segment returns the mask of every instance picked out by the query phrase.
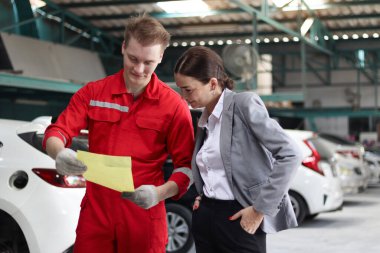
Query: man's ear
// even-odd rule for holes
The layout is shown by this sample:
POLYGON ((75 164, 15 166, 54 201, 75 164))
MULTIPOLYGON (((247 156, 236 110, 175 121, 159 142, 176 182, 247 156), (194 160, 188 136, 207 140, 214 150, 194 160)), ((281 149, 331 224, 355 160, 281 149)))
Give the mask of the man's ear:
POLYGON ((121 51, 121 52, 124 56, 125 48, 126 50, 126 46, 125 39, 122 44, 121 51))

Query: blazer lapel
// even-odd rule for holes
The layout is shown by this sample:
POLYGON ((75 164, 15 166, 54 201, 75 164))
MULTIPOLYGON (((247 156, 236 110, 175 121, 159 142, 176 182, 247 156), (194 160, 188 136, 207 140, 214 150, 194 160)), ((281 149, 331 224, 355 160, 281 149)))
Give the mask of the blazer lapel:
POLYGON ((233 187, 232 180, 232 172, 231 157, 232 135, 233 113, 234 102, 233 100, 235 92, 228 89, 226 89, 225 92, 223 104, 223 110, 221 126, 220 143, 220 149, 221 155, 225 169, 228 181, 231 187, 233 187))
POLYGON ((194 180, 194 183, 199 194, 201 194, 203 190, 203 181, 200 174, 199 169, 197 166, 196 161, 196 156, 202 145, 204 141, 205 137, 206 130, 203 128, 197 127, 196 136, 196 140, 193 154, 192 159, 192 168, 194 180))

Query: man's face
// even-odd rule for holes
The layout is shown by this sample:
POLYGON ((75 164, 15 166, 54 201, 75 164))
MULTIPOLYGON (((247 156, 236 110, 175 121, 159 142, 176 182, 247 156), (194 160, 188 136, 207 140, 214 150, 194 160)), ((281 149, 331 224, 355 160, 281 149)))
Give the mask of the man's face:
POLYGON ((126 46, 124 41, 122 47, 122 51, 124 63, 124 77, 127 87, 139 87, 146 86, 149 82, 153 73, 157 66, 161 61, 163 54, 163 50, 160 44, 151 45, 147 46, 143 46, 140 44, 132 37, 129 41, 128 45, 126 46))

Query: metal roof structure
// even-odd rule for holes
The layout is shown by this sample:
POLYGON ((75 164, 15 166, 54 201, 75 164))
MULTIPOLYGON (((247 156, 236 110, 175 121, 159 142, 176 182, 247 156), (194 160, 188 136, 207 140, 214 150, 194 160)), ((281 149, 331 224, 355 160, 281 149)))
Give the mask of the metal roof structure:
MULTIPOLYGON (((44 0, 45 6, 34 9, 28 1, 0 1, 0 6, 5 7, 5 14, 0 19, 0 32, 25 36, 73 47, 85 48, 100 55, 110 74, 119 68, 121 62, 120 47, 123 40, 124 24, 129 17, 146 14, 156 18, 172 34, 172 39, 163 61, 157 70, 164 81, 171 81, 173 65, 179 54, 189 46, 202 45, 211 47, 220 54, 228 44, 249 44, 258 49, 260 54, 268 54, 272 55, 271 66, 272 82, 275 93, 268 96, 268 101, 292 101, 303 104, 308 87, 335 87, 346 86, 355 87, 358 94, 362 85, 371 85, 375 89, 373 94, 378 95, 377 87, 380 79, 380 4, 380 0, 203 0, 209 6, 207 10, 180 8, 167 12, 158 5, 166 1, 172 7, 181 0, 156 1, 152 0, 44 0), (309 27, 303 32, 302 28, 308 23, 309 27)), ((9 93, 3 92, 4 96, 18 96, 21 89, 34 90, 48 90, 53 84, 55 91, 72 92, 78 87, 69 83, 52 83, 48 80, 31 79, 1 72, 0 83, 9 93), (60 90, 61 85, 68 86, 60 90)), ((188 0, 195 4, 201 0, 188 0)), ((251 87, 257 87, 254 80, 251 87)), ((234 76, 238 82, 240 77, 234 76)))
MULTIPOLYGON (((274 43, 297 39, 299 27, 306 18, 314 18, 319 30, 323 29, 323 37, 316 36, 311 40, 336 40, 341 39, 350 40, 372 38, 378 38, 380 30, 380 1, 374 0, 352 0, 300 1, 300 10, 294 10, 286 11, 296 0, 283 1, 283 8, 276 6, 273 1, 251 0, 203 0, 209 7, 209 11, 191 11, 181 10, 175 13, 167 13, 156 4, 164 1, 140 0, 120 0, 116 1, 104 0, 91 1, 85 0, 49 0, 44 10, 52 10, 52 5, 71 13, 102 31, 116 38, 122 39, 124 28, 124 23, 127 18, 145 13, 158 19, 172 35, 172 45, 179 45, 193 42, 198 43, 205 40, 216 43, 220 40, 224 41, 229 39, 236 40, 249 39, 254 31, 255 15, 257 19, 257 42, 274 43), (323 2, 320 9, 312 9, 312 2, 323 2)), ((166 1, 174 5, 176 1, 166 1)))

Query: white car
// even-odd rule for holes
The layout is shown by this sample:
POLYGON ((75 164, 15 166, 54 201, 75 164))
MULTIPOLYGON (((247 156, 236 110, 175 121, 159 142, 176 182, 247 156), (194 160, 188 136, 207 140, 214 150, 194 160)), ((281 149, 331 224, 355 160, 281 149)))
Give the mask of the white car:
POLYGON ((299 130, 285 130, 287 134, 297 142, 303 152, 304 158, 302 164, 298 169, 295 177, 290 186, 289 195, 299 223, 301 223, 306 217, 313 218, 320 213, 333 211, 341 209, 343 204, 343 192, 341 188, 339 180, 333 167, 332 161, 321 159, 321 157, 312 141, 315 136, 314 132, 299 130))
MULTIPOLYGON (((80 210, 80 203, 85 191, 85 180, 80 176, 61 176, 56 173, 54 161, 42 151, 41 143, 45 129, 51 121, 51 117, 40 117, 31 122, 8 120, 0 120, 0 252, 24 253, 28 252, 35 253, 50 253, 71 252, 75 237, 75 230, 80 210)), ((313 132, 303 131, 288 131, 288 132, 299 144, 304 151, 305 160, 299 168, 289 191, 297 217, 300 222, 307 216, 312 217, 319 213, 339 209, 343 201, 339 186, 333 178, 330 165, 326 162, 319 161, 317 153, 311 149, 302 141, 313 136, 313 132)), ((176 232, 168 237, 176 240, 181 236, 186 243, 179 244, 169 249, 168 252, 186 252, 182 250, 192 245, 192 239, 189 232, 176 232)), ((73 149, 86 149, 86 139, 79 138, 73 141, 74 145, 73 149)), ((187 224, 185 228, 189 229, 190 219, 180 223, 178 229, 187 224)), ((169 203, 166 207, 184 205, 183 203, 169 203)), ((169 208, 167 213, 172 215, 174 211, 169 208)), ((175 212, 176 217, 186 217, 177 215, 183 212, 175 212)))
POLYGON ((321 133, 317 135, 322 138, 324 143, 328 146, 330 150, 336 152, 339 166, 338 172, 341 183, 343 189, 346 194, 356 193, 365 190, 368 186, 370 175, 369 169, 363 158, 364 152, 364 147, 361 145, 353 143, 338 136, 327 134, 321 134, 321 133))
POLYGON ((364 154, 364 160, 367 164, 370 173, 369 184, 376 184, 380 182, 380 155, 375 152, 371 151, 366 151, 364 154))
MULTIPOLYGON (((50 124, 52 117, 40 117, 30 122, 7 120, 0 120, 0 253, 68 253, 72 252, 75 239, 75 231, 80 211, 80 204, 85 192, 85 179, 81 176, 62 176, 56 173, 54 160, 44 153, 42 149, 42 141, 46 127, 50 124)), ((167 199, 166 204, 169 235, 167 249, 167 253, 186 253, 194 243, 190 233, 191 219, 191 208, 195 189, 191 189, 178 201, 167 199)), ((75 150, 88 150, 87 130, 81 130, 82 135, 74 139, 71 148, 75 150)), ((164 167, 165 174, 168 178, 172 170, 171 160, 169 158, 164 167)))
POLYGON ((42 134, 51 118, 39 118, 32 122, 27 122, 11 120, 0 120, 0 252, 15 253, 54 253, 71 252, 75 237, 75 231, 79 215, 81 201, 85 192, 85 180, 80 176, 61 176, 56 173, 54 160, 42 152, 41 142, 42 134))

